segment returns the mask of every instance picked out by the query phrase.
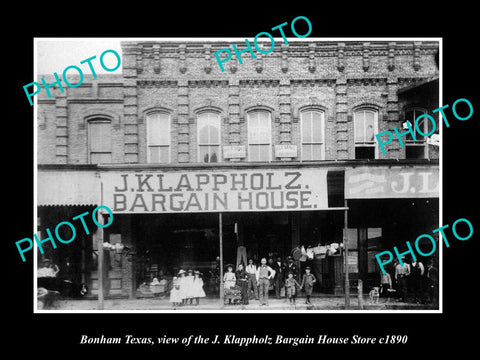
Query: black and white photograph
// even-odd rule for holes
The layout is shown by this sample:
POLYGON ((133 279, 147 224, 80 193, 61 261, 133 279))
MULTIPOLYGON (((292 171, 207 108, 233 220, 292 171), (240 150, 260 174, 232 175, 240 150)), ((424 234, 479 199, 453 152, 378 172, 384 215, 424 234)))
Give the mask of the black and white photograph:
MULTIPOLYGON (((42 310, 280 311, 395 310, 439 310, 440 264, 437 250, 439 232, 409 253, 405 241, 439 228, 440 151, 439 96, 440 39, 337 40, 276 38, 253 45, 239 38, 226 41, 179 39, 110 40, 121 50, 107 48, 88 62, 96 74, 85 64, 63 70, 63 84, 47 74, 37 73, 42 89, 37 96, 37 239, 37 307, 42 310), (377 141, 375 135, 386 131, 399 137, 377 141), (235 52, 237 59, 220 58, 235 52), (384 251, 391 258, 375 257, 384 251), (107 71, 97 74, 96 66, 107 71), (396 257, 393 246, 402 254, 396 257)), ((36 39, 37 62, 48 48, 59 54, 89 40, 36 39)))
POLYGON ((177 11, 162 4, 117 4, 104 13, 101 4, 70 11, 47 4, 22 11, 16 28, 4 29, 4 164, 3 168, 5 269, 2 300, 6 330, 5 349, 21 356, 28 347, 42 356, 128 358, 142 356, 187 358, 274 357, 431 357, 456 347, 467 353, 476 343, 476 332, 467 325, 475 320, 476 259, 478 252, 476 149, 478 101, 473 9, 459 4, 422 9, 419 4, 304 4, 296 9, 278 4, 266 11, 243 4, 200 4, 177 11))

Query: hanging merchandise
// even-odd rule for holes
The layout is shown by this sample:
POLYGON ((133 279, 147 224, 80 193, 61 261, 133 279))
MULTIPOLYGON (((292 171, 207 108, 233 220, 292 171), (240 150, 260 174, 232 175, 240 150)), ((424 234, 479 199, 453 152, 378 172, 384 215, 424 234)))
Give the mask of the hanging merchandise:
POLYGON ((320 259, 324 259, 326 256, 327 250, 327 246, 318 246, 314 248, 315 258, 320 259))
POLYGON ((304 246, 302 245, 300 249, 301 249, 301 252, 302 256, 306 256, 306 251, 304 246))
POLYGON ((302 257, 302 253, 300 247, 297 247, 292 250, 291 254, 295 261, 301 260, 299 259, 302 257))
POLYGON ((312 248, 307 248, 306 251, 306 255, 309 260, 312 260, 314 257, 314 253, 312 248))
POLYGON ((329 256, 333 255, 337 252, 339 248, 339 244, 337 243, 332 243, 328 246, 329 250, 328 248, 328 254, 329 256))
POLYGON ((305 262, 307 259, 307 254, 304 246, 302 245, 300 249, 301 251, 301 256, 299 260, 302 262, 305 262))

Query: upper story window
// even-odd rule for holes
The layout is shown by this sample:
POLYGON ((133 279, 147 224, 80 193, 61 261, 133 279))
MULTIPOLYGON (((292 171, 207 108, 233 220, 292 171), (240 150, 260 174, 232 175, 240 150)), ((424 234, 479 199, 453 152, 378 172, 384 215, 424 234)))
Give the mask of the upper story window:
POLYGON ((378 158, 378 147, 375 142, 375 136, 378 132, 378 113, 376 110, 366 109, 361 109, 354 112, 354 125, 355 147, 355 159, 373 159, 378 158))
POLYGON ((309 110, 301 112, 301 158, 303 161, 312 160, 325 160, 325 146, 324 123, 324 112, 313 110, 309 110))
POLYGON ((248 157, 249 161, 271 161, 272 153, 272 133, 271 116, 270 112, 262 110, 255 110, 247 113, 248 139, 248 157))
POLYGON ((198 143, 198 154, 199 162, 212 163, 221 161, 220 155, 221 133, 221 129, 220 114, 215 112, 203 112, 197 115, 198 143))
POLYGON ((156 113, 151 113, 146 116, 147 132, 147 163, 170 163, 170 157, 171 135, 170 114, 163 112, 154 112, 156 113))
POLYGON ((112 163, 112 142, 111 125, 111 121, 106 119, 96 119, 88 122, 89 156, 89 161, 91 164, 108 163, 112 163))
POLYGON ((413 108, 415 109, 410 109, 405 112, 405 122, 409 121, 412 129, 415 135, 416 141, 415 141, 410 133, 407 133, 405 139, 405 143, 406 159, 421 159, 428 158, 428 147, 426 142, 426 138, 417 131, 417 126, 420 131, 424 134, 428 134, 431 130, 431 124, 429 120, 424 117, 419 120, 416 127, 415 125, 415 121, 417 117, 421 115, 426 113, 426 111, 422 109, 413 108))

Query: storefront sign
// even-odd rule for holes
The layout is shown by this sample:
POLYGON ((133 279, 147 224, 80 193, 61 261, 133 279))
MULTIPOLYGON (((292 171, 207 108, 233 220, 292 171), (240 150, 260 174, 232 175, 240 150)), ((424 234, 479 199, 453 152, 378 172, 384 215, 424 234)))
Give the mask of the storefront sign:
POLYGON ((223 146, 223 157, 227 159, 234 158, 245 158, 246 156, 246 149, 244 145, 239 145, 237 146, 223 146))
POLYGON ((297 155, 297 146, 295 145, 275 145, 275 157, 285 158, 290 157, 296 157, 297 155))
POLYGON ((256 211, 287 211, 328 209, 326 170, 321 169, 255 170, 223 170, 199 170, 145 172, 125 171, 109 171, 101 174, 103 186, 103 195, 104 203, 110 207, 114 213, 171 213, 194 212, 233 212, 256 211))
POLYGON ((439 196, 439 171, 438 167, 412 167, 384 168, 360 167, 345 170, 345 199, 368 199, 391 198, 435 198, 439 196))

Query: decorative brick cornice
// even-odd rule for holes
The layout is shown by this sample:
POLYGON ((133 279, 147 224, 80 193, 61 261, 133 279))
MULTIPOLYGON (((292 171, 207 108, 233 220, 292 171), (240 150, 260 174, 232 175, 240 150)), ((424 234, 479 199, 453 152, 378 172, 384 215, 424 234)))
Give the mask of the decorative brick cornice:
POLYGON ((257 87, 261 86, 270 87, 275 87, 280 85, 280 81, 279 80, 265 79, 252 79, 248 80, 240 80, 238 84, 242 87, 257 87))
POLYGON ((161 80, 143 79, 139 80, 137 80, 137 85, 140 87, 176 87, 178 84, 178 82, 174 80, 161 80))
POLYGON ((347 84, 350 86, 383 86, 387 84, 387 78, 380 77, 378 78, 372 78, 374 77, 369 78, 365 78, 361 77, 363 78, 351 78, 347 79, 347 84))
POLYGON ((204 87, 208 88, 213 87, 227 87, 228 85, 228 81, 226 80, 191 80, 189 81, 188 82, 188 86, 191 87, 204 87))
POLYGON ((290 82, 291 86, 298 86, 296 87, 303 86, 303 87, 310 86, 316 86, 314 85, 322 86, 326 86, 330 87, 334 85, 335 85, 336 80, 334 79, 291 79, 290 82))

